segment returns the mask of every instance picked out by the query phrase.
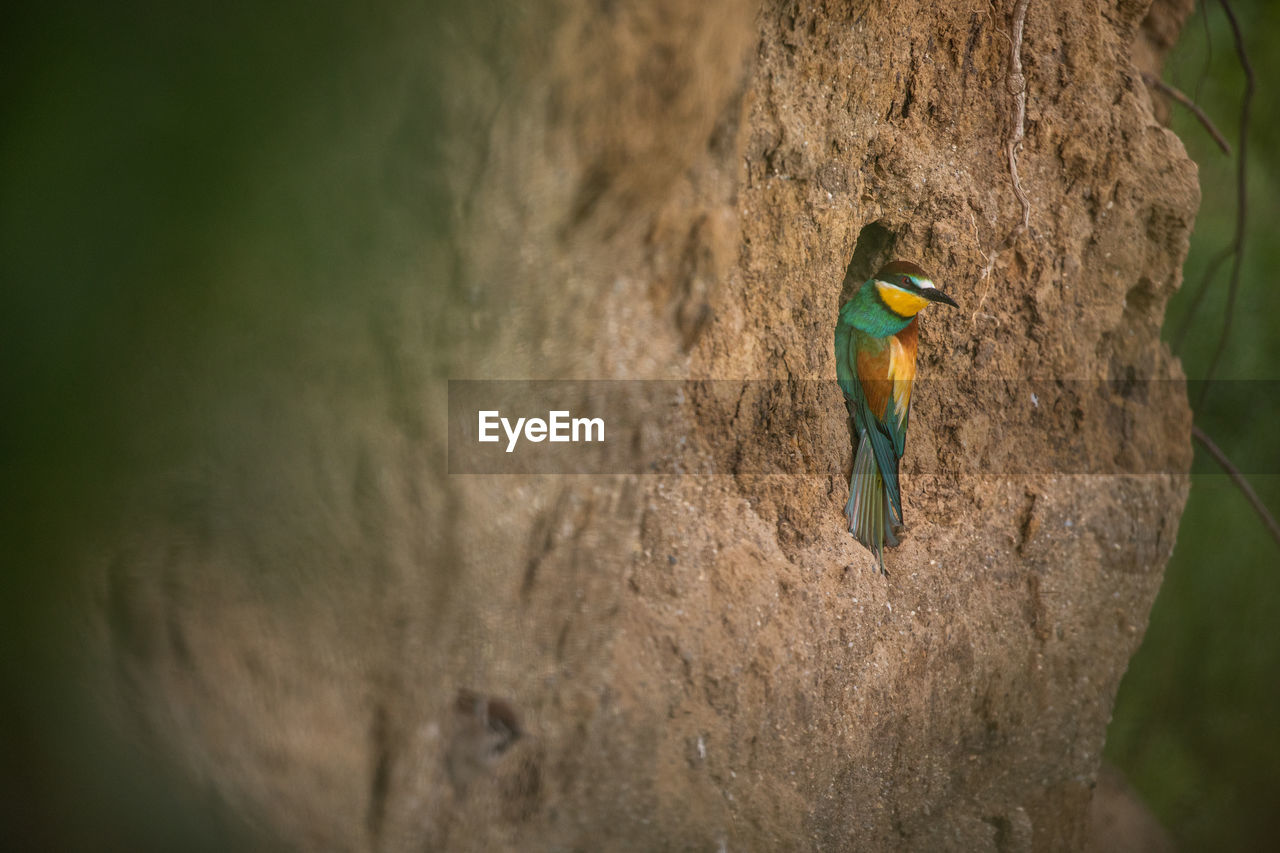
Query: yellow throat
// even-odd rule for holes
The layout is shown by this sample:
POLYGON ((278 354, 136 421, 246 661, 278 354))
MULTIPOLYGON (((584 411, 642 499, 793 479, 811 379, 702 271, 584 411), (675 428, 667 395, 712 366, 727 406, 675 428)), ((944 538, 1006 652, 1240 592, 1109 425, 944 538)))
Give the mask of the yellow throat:
POLYGON ((912 317, 930 303, 928 299, 884 281, 876 280, 875 285, 880 297, 888 308, 896 314, 902 317, 912 317))

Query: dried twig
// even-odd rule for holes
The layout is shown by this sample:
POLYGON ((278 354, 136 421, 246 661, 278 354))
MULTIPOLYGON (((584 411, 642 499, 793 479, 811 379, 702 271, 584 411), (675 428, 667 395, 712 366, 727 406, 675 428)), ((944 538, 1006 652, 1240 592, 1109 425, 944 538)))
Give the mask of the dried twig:
POLYGON ((1219 1, 1230 23, 1237 53, 1246 81, 1240 116, 1238 161, 1237 166, 1237 211, 1233 249, 1234 255, 1223 324, 1218 343, 1206 374, 1204 384, 1195 408, 1202 409, 1211 381, 1227 344, 1232 323, 1244 252, 1247 216, 1247 147, 1251 102, 1254 90, 1254 73, 1247 54, 1238 21, 1227 0, 1219 1))
POLYGON ((1229 143, 1204 112, 1193 100, 1179 90, 1152 74, 1144 71, 1142 77, 1145 83, 1150 87, 1158 90, 1184 106, 1197 118, 1225 154, 1231 154, 1231 149, 1229 143))
POLYGON ((1247 479, 1234 465, 1221 449, 1198 426, 1192 426, 1192 437, 1201 443, 1218 464, 1229 476, 1256 512, 1276 542, 1280 545, 1280 525, 1256 493, 1247 479))

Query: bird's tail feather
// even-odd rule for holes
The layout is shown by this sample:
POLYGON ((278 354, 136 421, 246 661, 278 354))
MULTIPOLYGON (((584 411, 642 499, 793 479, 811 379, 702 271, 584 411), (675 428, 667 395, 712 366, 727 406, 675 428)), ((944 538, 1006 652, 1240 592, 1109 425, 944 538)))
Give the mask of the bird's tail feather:
POLYGON ((889 527, 896 515, 890 506, 882 476, 869 440, 864 433, 860 438, 850 481, 850 497, 845 509, 849 532, 875 555, 879 569, 884 575, 883 549, 885 542, 894 547, 899 543, 889 527))

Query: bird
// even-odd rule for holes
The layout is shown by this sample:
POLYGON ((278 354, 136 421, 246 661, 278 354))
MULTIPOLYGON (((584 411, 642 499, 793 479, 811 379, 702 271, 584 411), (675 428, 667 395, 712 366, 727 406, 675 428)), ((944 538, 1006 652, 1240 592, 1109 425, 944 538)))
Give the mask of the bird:
POLYGON ((932 303, 960 306, 935 286, 929 275, 915 263, 894 259, 864 283, 840 309, 834 337, 838 383, 853 422, 855 446, 849 498, 844 510, 850 533, 875 556, 880 573, 887 576, 883 556, 883 546, 897 546, 903 519, 898 465, 904 453, 918 343, 917 313, 932 303))

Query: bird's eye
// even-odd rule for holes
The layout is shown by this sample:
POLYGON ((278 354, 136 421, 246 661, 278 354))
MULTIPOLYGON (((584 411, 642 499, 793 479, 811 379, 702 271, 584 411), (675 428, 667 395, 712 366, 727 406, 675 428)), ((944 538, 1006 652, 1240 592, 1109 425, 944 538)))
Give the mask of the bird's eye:
POLYGON ((905 276, 902 279, 902 284, 909 287, 910 285, 910 281, 909 277, 905 276))

